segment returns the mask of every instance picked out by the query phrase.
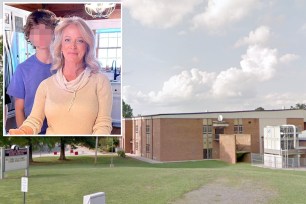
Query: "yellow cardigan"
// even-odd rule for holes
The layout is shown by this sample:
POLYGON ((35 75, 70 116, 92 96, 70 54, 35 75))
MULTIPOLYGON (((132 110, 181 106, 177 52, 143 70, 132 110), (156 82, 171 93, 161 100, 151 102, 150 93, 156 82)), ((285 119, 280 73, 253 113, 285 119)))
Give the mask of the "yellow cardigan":
POLYGON ((28 126, 32 128, 35 135, 39 133, 45 116, 47 118, 48 126, 46 133, 48 135, 110 135, 112 128, 111 120, 112 102, 112 94, 110 82, 106 76, 100 73, 97 74, 91 74, 88 81, 85 86, 73 93, 65 90, 60 87, 54 75, 43 81, 42 81, 37 90, 31 114, 29 116, 24 122, 22 126, 28 126))

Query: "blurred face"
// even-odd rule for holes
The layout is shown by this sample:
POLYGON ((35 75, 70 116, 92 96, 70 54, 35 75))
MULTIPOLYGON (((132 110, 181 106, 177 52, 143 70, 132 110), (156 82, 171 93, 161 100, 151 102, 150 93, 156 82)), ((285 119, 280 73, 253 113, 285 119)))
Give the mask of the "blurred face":
POLYGON ((52 29, 47 26, 43 24, 39 24, 34 26, 33 26, 31 30, 30 31, 29 38, 32 44, 33 45, 37 48, 40 49, 49 49, 51 43, 53 39, 53 35, 54 33, 52 29))
POLYGON ((86 51, 86 43, 79 29, 76 25, 69 25, 63 30, 62 47, 62 52, 64 56, 65 60, 65 62, 70 62, 79 64, 83 63, 83 59, 86 51))

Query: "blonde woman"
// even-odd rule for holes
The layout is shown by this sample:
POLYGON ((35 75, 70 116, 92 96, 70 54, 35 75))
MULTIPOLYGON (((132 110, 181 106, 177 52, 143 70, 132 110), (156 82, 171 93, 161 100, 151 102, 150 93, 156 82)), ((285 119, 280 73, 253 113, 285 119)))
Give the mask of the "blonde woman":
POLYGON ((55 29, 55 39, 52 45, 53 59, 52 70, 56 73, 52 76, 41 83, 37 90, 32 111, 30 115, 18 129, 12 129, 8 132, 12 135, 19 134, 32 134, 36 135, 40 130, 43 121, 46 116, 48 122, 47 135, 110 135, 112 128, 111 124, 112 94, 110 83, 107 77, 100 73, 100 66, 95 57, 95 42, 94 35, 84 20, 78 17, 72 17, 63 20, 55 29))

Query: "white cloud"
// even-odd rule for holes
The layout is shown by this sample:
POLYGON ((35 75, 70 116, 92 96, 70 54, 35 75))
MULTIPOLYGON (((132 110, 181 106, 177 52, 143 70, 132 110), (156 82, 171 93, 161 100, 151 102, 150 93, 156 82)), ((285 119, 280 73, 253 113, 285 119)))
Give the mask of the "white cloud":
POLYGON ((164 83, 160 91, 152 91, 148 93, 144 93, 140 91, 131 90, 131 88, 124 90, 123 94, 127 94, 127 101, 132 100, 139 104, 143 103, 152 104, 162 104, 166 106, 177 104, 181 104, 189 101, 205 100, 215 98, 237 98, 245 97, 247 98, 256 96, 256 83, 270 80, 274 75, 276 71, 278 62, 277 51, 276 49, 271 49, 256 45, 251 45, 247 50, 246 54, 242 55, 242 59, 240 62, 241 67, 232 67, 220 72, 220 73, 202 71, 198 69, 192 69, 188 71, 185 70, 178 74, 171 77, 166 81, 164 83))
POLYGON ((221 72, 217 77, 215 82, 212 87, 212 94, 217 97, 239 97, 249 95, 255 91, 253 87, 259 81, 265 81, 271 79, 274 75, 276 71, 278 61, 277 54, 277 50, 275 49, 266 48, 260 45, 265 43, 269 39, 270 31, 268 27, 262 26, 253 31, 250 32, 248 37, 245 37, 240 40, 238 44, 240 45, 245 44, 249 44, 246 54, 242 55, 242 59, 240 62, 240 68, 233 67, 221 72))
POLYGON ((183 71, 179 74, 171 77, 164 83, 161 91, 155 92, 153 91, 148 94, 150 101, 159 103, 160 102, 174 103, 180 100, 189 100, 193 97, 198 93, 208 92, 209 86, 213 81, 215 77, 215 73, 209 73, 196 69, 192 69, 189 71, 183 71))
POLYGON ((268 80, 268 79, 272 78, 275 72, 277 63, 278 62, 277 55, 277 50, 263 47, 255 45, 249 47, 246 54, 242 56, 242 59, 240 63, 242 70, 244 73, 252 75, 253 77, 256 76, 256 78, 260 81, 268 80))
POLYGON ((240 62, 241 68, 230 68, 224 71, 221 71, 212 87, 212 94, 217 97, 238 97, 248 95, 254 91, 254 85, 260 81, 264 81, 268 80, 272 78, 276 70, 277 60, 277 51, 274 49, 265 48, 258 46, 250 46, 247 51, 247 53, 242 56, 242 60, 240 62))
POLYGON ((195 29, 203 26, 207 28, 211 31, 215 31, 225 26, 230 26, 230 24, 238 22, 250 13, 252 9, 256 8, 258 1, 254 0, 230 0, 232 1, 226 0, 208 0, 208 4, 204 12, 197 15, 193 17, 192 22, 192 27, 195 29))
POLYGON ((264 45, 269 39, 271 34, 270 31, 269 27, 265 26, 259 26, 255 31, 251 31, 247 37, 244 37, 240 39, 235 43, 235 47, 239 47, 245 45, 252 45, 257 44, 264 45))
POLYGON ((123 93, 128 95, 123 96, 125 97, 123 98, 137 100, 137 98, 143 102, 159 104, 161 103, 166 104, 175 104, 183 102, 181 101, 191 100, 195 97, 202 97, 202 93, 208 93, 210 86, 215 78, 215 73, 209 73, 196 69, 192 69, 189 71, 183 71, 180 73, 171 77, 166 81, 165 81, 161 90, 156 92, 157 91, 152 91, 146 94, 141 92, 132 91, 131 87, 125 87, 123 93))
MULTIPOLYGON (((241 38, 236 44, 237 46, 246 45, 248 46, 245 53, 241 55, 240 66, 234 67, 225 67, 223 71, 217 72, 208 72, 197 69, 184 70, 166 80, 160 90, 153 90, 147 93, 134 90, 130 87, 123 92, 127 99, 127 103, 136 104, 143 107, 147 106, 154 107, 154 111, 167 112, 174 110, 183 112, 195 110, 195 111, 207 109, 210 110, 216 107, 221 107, 225 110, 233 110, 250 109, 253 104, 257 104, 255 108, 261 106, 267 109, 275 109, 269 103, 278 105, 280 108, 289 104, 293 105, 297 103, 305 103, 305 94, 295 98, 289 98, 293 95, 287 96, 282 94, 278 94, 278 101, 274 103, 273 96, 258 94, 257 84, 265 82, 273 79, 279 67, 284 63, 288 63, 299 58, 298 55, 287 53, 280 56, 277 49, 270 48, 266 45, 271 36, 270 28, 266 26, 261 26, 249 32, 248 36, 241 38), (222 104, 225 100, 227 104, 222 104)), ((196 64, 200 58, 194 57, 190 60, 196 64)), ((176 71, 184 68, 178 65, 176 71)), ((146 114, 151 114, 148 109, 146 114)))
POLYGON ((288 63, 295 60, 299 59, 299 56, 295 54, 286 54, 280 57, 280 62, 283 63, 288 63))
POLYGON ((241 86, 242 82, 244 84, 248 81, 245 79, 245 75, 241 70, 241 69, 234 68, 230 68, 226 70, 219 73, 212 87, 211 91, 213 96, 222 98, 233 97, 237 97, 242 96, 247 86, 244 86, 246 85, 241 86))
POLYGON ((142 24, 149 27, 168 28, 176 25, 186 16, 191 13, 196 5, 200 3, 200 0, 182 0, 178 1, 174 0, 166 0, 168 1, 160 0, 141 0, 143 1, 135 0, 125 0, 123 4, 125 6, 129 9, 131 16, 142 24))

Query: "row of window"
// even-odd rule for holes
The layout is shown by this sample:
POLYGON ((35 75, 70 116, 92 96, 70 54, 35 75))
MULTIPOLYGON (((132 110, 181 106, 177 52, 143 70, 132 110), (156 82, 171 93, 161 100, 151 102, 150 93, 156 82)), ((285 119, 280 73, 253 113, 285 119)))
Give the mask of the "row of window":
MULTIPOLYGON (((203 125, 203 134, 212 134, 213 132, 213 127, 210 125, 203 125)), ((242 134, 243 132, 243 125, 234 125, 234 134, 242 134)))
MULTIPOLYGON (((150 133, 150 125, 146 125, 146 133, 150 133)), ((138 125, 135 125, 135 133, 138 133, 138 125)))
MULTIPOLYGON (((243 132, 243 126, 241 125, 234 125, 234 134, 242 134, 243 132)), ((213 129, 212 126, 210 126, 204 125, 203 128, 203 134, 212 134, 213 130, 212 132, 213 129)), ((146 132, 147 134, 150 133, 150 125, 146 125, 146 132)), ((138 133, 138 125, 135 125, 135 133, 138 133)))
MULTIPOLYGON (((204 148, 211 149, 212 147, 213 133, 213 129, 212 125, 203 125, 203 138, 204 148)), ((150 146, 151 138, 149 120, 147 120, 146 123, 146 153, 150 153, 150 146)), ((241 125, 234 125, 234 134, 242 134, 243 132, 243 126, 241 125)), ((137 123, 135 126, 136 140, 138 141, 138 128, 139 130, 137 123)), ((219 140, 219 134, 215 134, 215 139, 219 140)), ((137 142, 136 141, 135 149, 138 150, 138 142, 137 142)))
MULTIPOLYGON (((150 153, 150 148, 151 138, 149 120, 147 120, 146 123, 146 153, 150 153)), ((139 138, 138 131, 138 125, 139 124, 135 124, 135 130, 136 136, 135 149, 138 150, 138 138, 139 140, 138 136, 139 138)), ((137 123, 137 121, 135 122, 137 123)))
MULTIPOLYGON (((211 134, 213 133, 212 129, 213 130, 212 126, 204 125, 203 128, 203 134, 211 134)), ((234 125, 234 134, 242 134, 243 132, 243 126, 241 125, 234 125)), ((146 132, 147 134, 150 133, 150 125, 146 125, 146 132)), ((138 133, 138 125, 135 125, 135 133, 138 133)))
MULTIPOLYGON (((150 153, 150 144, 146 144, 146 153, 150 153)), ((138 142, 135 142, 135 150, 138 150, 139 147, 138 142)))

